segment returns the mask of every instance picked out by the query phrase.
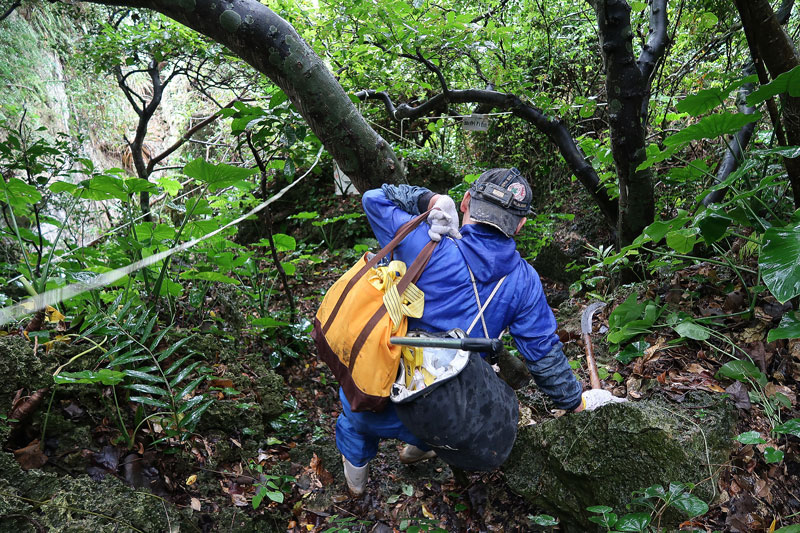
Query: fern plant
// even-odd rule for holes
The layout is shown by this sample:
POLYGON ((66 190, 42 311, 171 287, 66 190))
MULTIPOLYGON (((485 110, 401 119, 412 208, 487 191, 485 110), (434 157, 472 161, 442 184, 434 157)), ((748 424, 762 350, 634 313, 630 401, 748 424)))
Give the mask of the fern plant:
MULTIPOLYGON (((117 417, 127 443, 132 448, 135 435, 148 420, 159 417, 165 433, 165 439, 176 438, 182 441, 194 430, 202 415, 213 402, 213 397, 194 393, 210 373, 201 360, 192 360, 195 354, 191 353, 175 358, 175 353, 193 337, 186 337, 164 348, 161 344, 172 330, 171 325, 160 330, 156 328, 158 316, 146 308, 136 309, 130 301, 112 312, 101 310, 86 321, 89 325, 83 332, 83 336, 104 335, 109 338, 111 348, 104 353, 100 363, 106 363, 108 369, 120 372, 124 377, 118 384, 128 392, 127 400, 139 404, 132 431, 127 431, 117 397, 116 385, 112 385, 117 417)), ((84 381, 69 381, 78 375, 62 372, 57 378, 57 382, 85 382, 85 373, 80 373, 84 381)))

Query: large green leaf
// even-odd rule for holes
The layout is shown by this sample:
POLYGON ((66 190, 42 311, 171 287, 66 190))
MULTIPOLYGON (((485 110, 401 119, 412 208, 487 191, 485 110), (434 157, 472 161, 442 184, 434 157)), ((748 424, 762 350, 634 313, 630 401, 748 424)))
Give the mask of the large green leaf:
POLYGON ((209 191, 213 192, 227 187, 234 186, 241 189, 248 189, 255 185, 244 180, 258 172, 256 169, 250 169, 233 166, 222 163, 217 165, 211 164, 207 162, 202 158, 197 158, 186 165, 182 171, 188 176, 209 184, 209 191))
POLYGON ((292 251, 296 249, 296 242, 295 238, 289 235, 284 234, 280 233, 273 234, 273 241, 278 252, 283 252, 292 251))
POLYGON ((717 107, 723 103, 728 96, 729 92, 722 88, 712 88, 708 89, 704 89, 695 94, 688 96, 676 104, 676 109, 681 112, 684 112, 696 117, 717 107))
POLYGON ((666 242, 668 246, 680 254, 687 254, 691 252, 698 240, 696 234, 696 228, 684 228, 671 231, 666 235, 666 242))
POLYGON ((683 511, 691 518, 705 514, 709 509, 707 504, 696 496, 689 493, 681 493, 676 499, 671 502, 671 505, 676 508, 683 511))
POLYGON ((800 338, 800 313, 795 312, 784 315, 778 327, 770 330, 767 337, 767 341, 770 342, 781 339, 791 339, 800 338))
POLYGON ((189 271, 181 274, 179 278, 186 279, 197 279, 207 281, 224 283, 236 285, 240 285, 240 281, 215 271, 205 271, 201 272, 197 271, 189 271))
POLYGON ((614 526, 615 530, 623 532, 638 532, 645 531, 652 519, 649 513, 639 512, 641 513, 634 513, 623 515, 614 526))
POLYGON ((800 438, 800 418, 795 418, 790 420, 775 427, 772 431, 778 434, 790 434, 796 437, 800 438))
POLYGON ((800 224, 793 227, 789 226, 781 228, 769 228, 765 233, 764 238, 765 244, 762 248, 759 260, 759 266, 763 280, 772 294, 782 303, 800 294, 800 234, 800 224))
POLYGON ((90 200, 97 200, 118 199, 124 201, 128 199, 128 195, 125 190, 123 180, 109 175, 99 174, 88 180, 84 180, 78 185, 86 191, 82 193, 82 198, 90 200))
POLYGON ((28 204, 33 204, 41 200, 42 196, 35 187, 27 184, 23 181, 17 178, 11 177, 6 181, 0 178, 0 202, 7 203, 13 208, 18 209, 23 207, 28 204))
POLYGON ((744 360, 735 360, 727 363, 722 366, 717 373, 716 378, 725 377, 745 383, 749 383, 751 380, 766 385, 766 377, 752 362, 744 360))
POLYGON ((717 114, 710 115, 704 118, 697 123, 687 127, 681 131, 664 139, 665 146, 671 146, 695 140, 706 139, 712 139, 738 131, 743 126, 751 122, 759 120, 762 116, 760 112, 756 112, 751 114, 731 113, 726 112, 717 114))
POLYGON ((700 234, 704 241, 709 244, 716 242, 726 235, 727 229, 734 220, 726 213, 722 209, 709 208, 706 209, 696 217, 695 222, 700 231, 700 234))
POLYGON ((695 340, 707 340, 710 336, 710 330, 704 326, 691 321, 683 321, 672 328, 682 337, 689 338, 695 340))
POLYGON ((781 93, 787 92, 792 96, 800 96, 800 64, 792 69, 779 75, 771 82, 762 86, 747 97, 747 103, 751 106, 755 106, 771 97, 781 93))

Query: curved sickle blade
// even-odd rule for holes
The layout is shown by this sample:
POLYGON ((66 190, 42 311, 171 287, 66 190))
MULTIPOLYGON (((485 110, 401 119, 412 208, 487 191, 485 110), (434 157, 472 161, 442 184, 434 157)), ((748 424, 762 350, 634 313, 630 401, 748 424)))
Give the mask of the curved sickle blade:
POLYGON ((581 330, 582 334, 591 334, 592 330, 592 318, 596 311, 606 306, 606 304, 602 302, 594 302, 588 306, 583 312, 581 318, 581 330))

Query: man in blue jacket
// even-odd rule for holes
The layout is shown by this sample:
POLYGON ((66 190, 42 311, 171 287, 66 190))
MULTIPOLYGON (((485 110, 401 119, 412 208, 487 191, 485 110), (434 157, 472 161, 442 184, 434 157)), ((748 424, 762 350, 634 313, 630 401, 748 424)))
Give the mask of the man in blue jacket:
MULTIPOLYGON (((468 267, 472 271, 481 303, 485 302, 500 280, 505 277, 483 314, 489 337, 497 338, 508 328, 538 387, 551 398, 556 407, 577 412, 620 400, 602 390, 582 392, 582 386, 573 373, 563 352, 557 335, 555 318, 547 303, 538 274, 517 252, 514 237, 525 223, 532 197, 530 186, 516 168, 487 170, 477 179, 461 201, 460 209, 464 216, 460 229, 455 203, 451 198, 420 187, 387 185, 363 194, 362 203, 373 232, 382 248, 394 237, 398 228, 420 213, 433 209, 425 224, 419 226, 395 248, 394 257, 409 265, 431 239, 440 241, 416 285, 425 293, 424 315, 420 318, 409 318, 408 329, 442 332, 458 328, 466 331, 478 314, 478 307, 468 267)), ((380 438, 395 438, 408 443, 399 456, 402 463, 412 463, 433 457, 435 453, 407 430, 398 418, 391 404, 381 413, 353 412, 341 389, 339 393, 343 408, 336 425, 336 444, 343 456, 345 476, 350 492, 357 496, 364 492, 368 477, 368 462, 377 454, 380 438)), ((483 336, 482 327, 475 327, 470 336, 483 336)))

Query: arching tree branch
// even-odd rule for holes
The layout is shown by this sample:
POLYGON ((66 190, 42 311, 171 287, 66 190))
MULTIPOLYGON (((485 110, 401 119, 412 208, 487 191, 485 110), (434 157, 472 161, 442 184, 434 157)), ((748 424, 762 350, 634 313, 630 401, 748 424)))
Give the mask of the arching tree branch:
POLYGON ((652 0, 649 27, 649 36, 647 42, 644 46, 637 63, 644 79, 649 81, 651 77, 656 64, 660 60, 664 53, 666 48, 668 23, 667 18, 667 0, 652 0))
POLYGON ((447 93, 440 93, 417 106, 402 104, 396 108, 387 94, 373 91, 362 91, 356 95, 360 98, 381 100, 392 118, 397 121, 405 119, 417 119, 444 108, 449 104, 478 104, 487 109, 509 110, 516 116, 532 124, 555 144, 571 170, 593 198, 611 225, 616 224, 617 210, 617 203, 609 197, 605 189, 601 187, 598 175, 574 141, 566 126, 561 120, 549 117, 539 110, 527 104, 515 95, 491 90, 469 89, 467 90, 451 90, 447 93))

